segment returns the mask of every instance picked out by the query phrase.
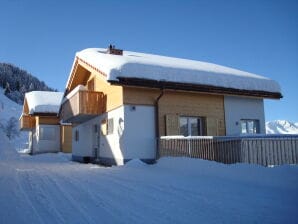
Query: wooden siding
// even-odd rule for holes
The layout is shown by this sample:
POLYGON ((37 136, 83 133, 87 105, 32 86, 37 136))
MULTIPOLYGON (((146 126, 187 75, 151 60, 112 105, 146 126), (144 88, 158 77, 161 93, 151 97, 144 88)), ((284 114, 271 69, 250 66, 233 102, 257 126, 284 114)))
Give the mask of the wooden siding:
POLYGON ((91 74, 92 73, 83 66, 84 65, 79 64, 76 62, 71 75, 69 85, 68 83, 67 89, 67 93, 68 93, 72 90, 77 86, 81 84, 82 85, 86 85, 86 83, 89 78, 91 74))
MULTIPOLYGON (((165 124, 165 120, 167 115, 177 116, 177 120, 179 116, 187 116, 202 117, 205 121, 205 127, 206 131, 202 131, 207 135, 225 135, 224 108, 224 97, 222 96, 202 94, 197 93, 179 92, 172 91, 168 92, 165 92, 164 96, 160 99, 159 110, 159 124, 160 135, 166 135, 165 124)), ((171 135, 179 135, 179 127, 172 126, 171 135)), ((174 122, 178 125, 180 123, 174 122)))
POLYGON ((112 85, 104 80, 99 74, 95 73, 93 73, 94 77, 94 87, 95 91, 98 91, 103 93, 106 97, 106 112, 117 108, 122 105, 123 105, 123 88, 120 86, 118 86, 112 85))
POLYGON ((59 118, 56 116, 36 116, 35 118, 36 122, 36 126, 40 124, 51 125, 58 125, 59 123, 59 118))
POLYGON ((23 112, 21 113, 26 114, 28 115, 29 113, 29 109, 27 99, 24 99, 23 112))
POLYGON ((20 130, 25 131, 26 129, 26 131, 30 130, 34 128, 36 123, 35 118, 34 116, 26 115, 22 115, 20 119, 20 130))
POLYGON ((104 95, 100 92, 88 91, 78 91, 77 93, 73 95, 70 99, 66 100, 62 105, 61 116, 64 122, 66 122, 81 123, 101 114, 106 110, 105 108, 105 104, 106 100, 104 95))
POLYGON ((86 86, 88 90, 98 92, 102 92, 105 96, 105 112, 115 109, 122 105, 123 105, 123 90, 122 86, 112 85, 106 81, 106 77, 98 71, 86 64, 81 60, 77 60, 73 69, 70 80, 68 84, 66 94, 67 94, 72 90, 78 85, 82 85, 86 86))
POLYGON ((61 151, 65 153, 71 153, 72 151, 72 126, 67 125, 62 125, 60 130, 61 138, 61 151))
POLYGON ((81 59, 78 63, 82 67, 90 73, 85 73, 82 75, 87 77, 86 82, 83 82, 77 83, 86 86, 88 89, 88 82, 89 84, 89 88, 91 87, 90 82, 94 82, 94 91, 101 92, 105 95, 106 99, 105 112, 110 111, 117 108, 122 105, 123 105, 123 87, 118 85, 112 85, 108 82, 106 80, 106 76, 105 76, 97 70, 83 62, 81 59))
MULTIPOLYGON (((159 102, 159 129, 160 135, 179 135, 179 124, 178 120, 179 116, 193 116, 202 117, 206 126, 203 132, 207 135, 225 135, 224 105, 224 96, 181 91, 166 90, 161 98, 159 102)), ((161 93, 162 90, 146 88, 124 87, 123 94, 123 98, 124 104, 153 105, 155 105, 156 100, 161 93)))
POLYGON ((123 90, 123 103, 126 104, 146 105, 155 105, 155 102, 161 91, 157 89, 146 88, 128 87, 124 87, 123 90))

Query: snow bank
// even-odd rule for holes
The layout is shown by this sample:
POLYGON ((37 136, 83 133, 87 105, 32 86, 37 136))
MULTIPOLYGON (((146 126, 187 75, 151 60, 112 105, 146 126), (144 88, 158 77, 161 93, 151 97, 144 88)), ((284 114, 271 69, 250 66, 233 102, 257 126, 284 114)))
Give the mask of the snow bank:
POLYGON ((3 160, 11 160, 13 158, 17 158, 18 156, 16 151, 11 143, 3 131, 0 128, 0 161, 3 160))
POLYGON ((90 64, 106 74, 107 76, 107 80, 118 80, 118 77, 141 78, 162 81, 207 85, 245 90, 252 90, 274 92, 282 92, 278 83, 265 77, 231 68, 205 62, 184 59, 148 54, 127 51, 123 51, 123 56, 108 54, 106 53, 106 49, 96 48, 90 48, 81 51, 76 54, 77 57, 90 64))
POLYGON ((58 113, 62 99, 63 95, 63 92, 58 92, 38 91, 33 91, 25 94, 25 98, 27 101, 29 109, 29 114, 40 113, 58 113))
POLYGON ((140 168, 148 166, 147 164, 143 162, 139 159, 133 159, 129 161, 124 165, 124 167, 135 168, 140 168))
MULTIPOLYGON (((4 126, 8 120, 13 117, 17 119, 19 118, 22 112, 22 106, 18 104, 11 100, 3 94, 3 90, 0 86, 0 121, 4 126)), ((28 133, 26 132, 19 132, 19 136, 15 137, 10 143, 15 146, 14 147, 18 149, 22 149, 27 148, 28 145, 26 143, 28 139, 28 133)), ((18 124, 19 123, 15 124, 18 125, 18 124)))

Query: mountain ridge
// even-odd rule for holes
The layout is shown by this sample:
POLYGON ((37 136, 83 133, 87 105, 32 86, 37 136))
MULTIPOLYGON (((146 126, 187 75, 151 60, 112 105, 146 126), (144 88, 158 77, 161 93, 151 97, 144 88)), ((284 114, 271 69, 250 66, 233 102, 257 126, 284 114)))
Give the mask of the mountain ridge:
POLYGON ((285 120, 276 120, 272 121, 266 122, 266 134, 298 134, 298 122, 296 122, 296 123, 285 120))
POLYGON ((4 94, 9 98, 15 102, 19 104, 23 104, 24 96, 26 92, 38 90, 41 91, 58 91, 48 86, 42 81, 25 70, 22 69, 10 63, 4 63, 0 62, 0 85, 4 90, 4 94))

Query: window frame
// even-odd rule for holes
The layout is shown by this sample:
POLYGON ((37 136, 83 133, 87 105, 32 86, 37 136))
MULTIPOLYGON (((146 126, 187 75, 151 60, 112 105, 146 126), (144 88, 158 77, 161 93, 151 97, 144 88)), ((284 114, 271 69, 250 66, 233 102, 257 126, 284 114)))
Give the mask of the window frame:
POLYGON ((203 136, 203 118, 199 116, 188 116, 182 115, 178 117, 179 130, 179 134, 184 136, 186 137, 188 136, 203 136), (181 132, 181 119, 186 119, 187 121, 187 134, 186 136, 181 132), (192 127, 191 122, 192 119, 196 119, 197 123, 197 127, 198 135, 193 135, 192 127))
POLYGON ((248 134, 248 135, 255 134, 260 134, 260 120, 258 119, 240 119, 240 130, 241 134, 245 135, 248 134), (253 132, 250 132, 249 123, 252 122, 253 122, 253 132), (245 124, 245 128, 246 132, 243 132, 243 124, 245 124))
POLYGON ((39 128, 39 140, 46 141, 54 141, 56 139, 56 135, 55 128, 53 127, 45 126, 47 127, 41 126, 39 128))
POLYGON ((74 137, 76 142, 80 141, 79 140, 79 129, 78 131, 76 128, 74 137))

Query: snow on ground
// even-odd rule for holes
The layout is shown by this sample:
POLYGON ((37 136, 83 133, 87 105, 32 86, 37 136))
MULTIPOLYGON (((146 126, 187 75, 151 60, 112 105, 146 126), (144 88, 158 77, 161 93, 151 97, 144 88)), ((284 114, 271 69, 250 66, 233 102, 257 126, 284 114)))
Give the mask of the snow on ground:
POLYGON ((91 164, 81 164, 70 161, 70 154, 44 154, 33 156, 17 154, 4 135, 0 132, 0 223, 135 223, 256 223, 298 223, 298 167, 293 165, 270 168, 244 164, 226 165, 203 160, 184 158, 161 158, 156 165, 147 165, 138 160, 133 160, 123 167, 103 167, 91 164))
POLYGON ((266 133, 269 134, 298 134, 298 123, 295 123, 284 120, 276 120, 274 121, 266 122, 266 133))
MULTIPOLYGON (((11 117, 15 117, 18 121, 22 111, 22 105, 20 105, 16 103, 8 98, 3 94, 4 90, 0 87, 0 123, 5 124, 11 117)), ((18 137, 15 138, 12 142, 12 143, 16 149, 21 150, 27 148, 28 144, 27 145, 28 139, 28 132, 20 132, 18 137)))

